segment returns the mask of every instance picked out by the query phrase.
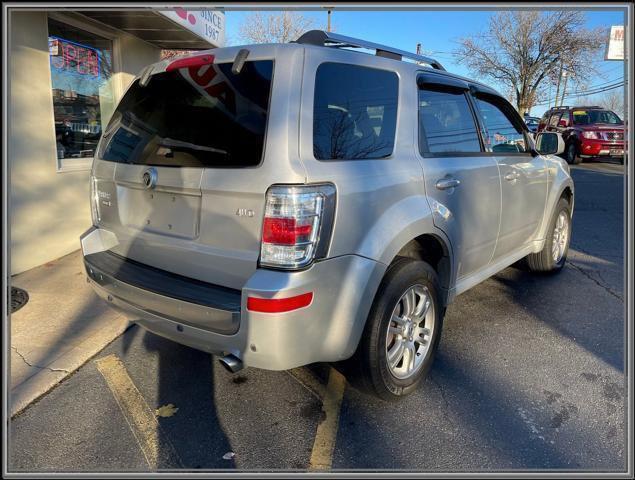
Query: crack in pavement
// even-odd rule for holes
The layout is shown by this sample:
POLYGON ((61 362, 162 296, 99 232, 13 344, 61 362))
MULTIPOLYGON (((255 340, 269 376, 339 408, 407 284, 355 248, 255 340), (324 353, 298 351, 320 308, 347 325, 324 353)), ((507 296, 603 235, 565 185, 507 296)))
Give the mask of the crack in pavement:
POLYGON ((25 356, 18 351, 17 347, 11 346, 11 347, 16 353, 23 361, 24 363, 30 367, 44 370, 48 370, 52 372, 63 372, 68 374, 71 373, 67 370, 63 369, 54 369, 49 367, 36 365, 30 363, 26 360, 25 356))
POLYGON ((452 427, 453 435, 456 435, 457 428, 450 415, 449 414, 448 410, 450 406, 445 394, 444 390, 440 383, 436 380, 435 380, 433 376, 428 376, 429 380, 435 385, 439 392, 444 403, 443 414, 446 420, 450 425, 452 427))
POLYGON ((602 259, 607 258, 613 258, 623 260, 623 255, 619 254, 615 254, 602 252, 600 257, 600 252, 592 252, 587 250, 572 242, 570 250, 574 253, 581 253, 588 256, 602 259))
POLYGON ((587 272, 584 268, 579 265, 575 264, 574 262, 569 259, 568 264, 572 266, 576 270, 595 283, 611 295, 618 299, 623 303, 623 298, 609 287, 603 284, 587 272))

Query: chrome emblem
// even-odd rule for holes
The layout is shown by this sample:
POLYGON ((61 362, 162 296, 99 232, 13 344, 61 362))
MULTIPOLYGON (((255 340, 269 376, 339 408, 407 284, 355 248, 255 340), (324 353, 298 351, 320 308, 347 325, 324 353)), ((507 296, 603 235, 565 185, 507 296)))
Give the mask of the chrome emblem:
POLYGON ((155 168, 149 168, 143 173, 142 178, 143 183, 146 189, 151 189, 155 188, 157 182, 158 176, 157 172, 155 168))
POLYGON ((254 217, 255 213, 253 210, 244 208, 238 208, 236 212, 236 215, 239 216, 254 217))

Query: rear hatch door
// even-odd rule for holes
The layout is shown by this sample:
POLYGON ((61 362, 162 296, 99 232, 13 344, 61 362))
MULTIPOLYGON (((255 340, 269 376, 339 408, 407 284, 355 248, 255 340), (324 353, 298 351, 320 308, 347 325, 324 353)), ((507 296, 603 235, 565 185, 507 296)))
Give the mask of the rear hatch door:
POLYGON ((259 171, 263 160, 272 86, 273 60, 246 61, 239 74, 231 73, 232 63, 195 65, 155 74, 145 86, 136 79, 118 106, 101 141, 93 173, 94 193, 98 198, 98 225, 114 231, 119 241, 113 252, 136 261, 185 276, 232 288, 240 288, 257 267, 260 244, 260 233, 265 193, 271 181, 259 171))

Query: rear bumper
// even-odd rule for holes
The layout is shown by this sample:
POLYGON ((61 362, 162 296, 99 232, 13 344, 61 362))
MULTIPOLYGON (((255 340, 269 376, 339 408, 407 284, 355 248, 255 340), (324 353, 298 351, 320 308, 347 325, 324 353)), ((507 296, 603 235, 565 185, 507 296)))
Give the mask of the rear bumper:
MULTIPOLYGON (((373 299, 386 267, 382 264, 366 258, 353 255, 341 256, 316 263, 305 271, 291 272, 258 269, 239 292, 193 280, 188 294, 187 278, 179 277, 174 280, 175 288, 171 291, 143 288, 153 285, 138 279, 147 274, 149 269, 158 275, 173 275, 142 265, 127 264, 125 274, 120 274, 124 269, 110 269, 97 262, 94 250, 84 256, 89 281, 98 295, 122 312, 131 320, 152 332, 180 343, 217 355, 231 353, 240 358, 245 365, 272 370, 284 370, 315 362, 343 360, 353 354, 360 338, 373 299), (247 311, 247 297, 268 298, 285 298, 307 293, 313 292, 313 301, 308 307, 283 313, 264 313, 247 311)), ((91 233, 99 230, 91 229, 82 238, 82 246, 91 233)), ((101 255, 112 255, 106 251, 101 255)))

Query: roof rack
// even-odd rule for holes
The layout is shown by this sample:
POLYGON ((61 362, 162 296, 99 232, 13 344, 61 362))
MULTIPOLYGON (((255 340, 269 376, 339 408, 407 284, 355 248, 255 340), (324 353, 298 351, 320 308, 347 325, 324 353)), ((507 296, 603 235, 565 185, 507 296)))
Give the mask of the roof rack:
POLYGON ((398 60, 405 58, 424 63, 429 64, 432 68, 445 71, 445 68, 436 60, 432 58, 419 55, 391 47, 359 39, 320 30, 312 30, 305 33, 298 38, 295 43, 305 44, 335 48, 343 48, 347 47, 358 48, 363 48, 371 50, 375 50, 377 56, 398 60))
POLYGON ((550 111, 551 110, 559 110, 580 109, 599 109, 603 108, 603 107, 595 105, 596 106, 565 106, 551 107, 550 111))

